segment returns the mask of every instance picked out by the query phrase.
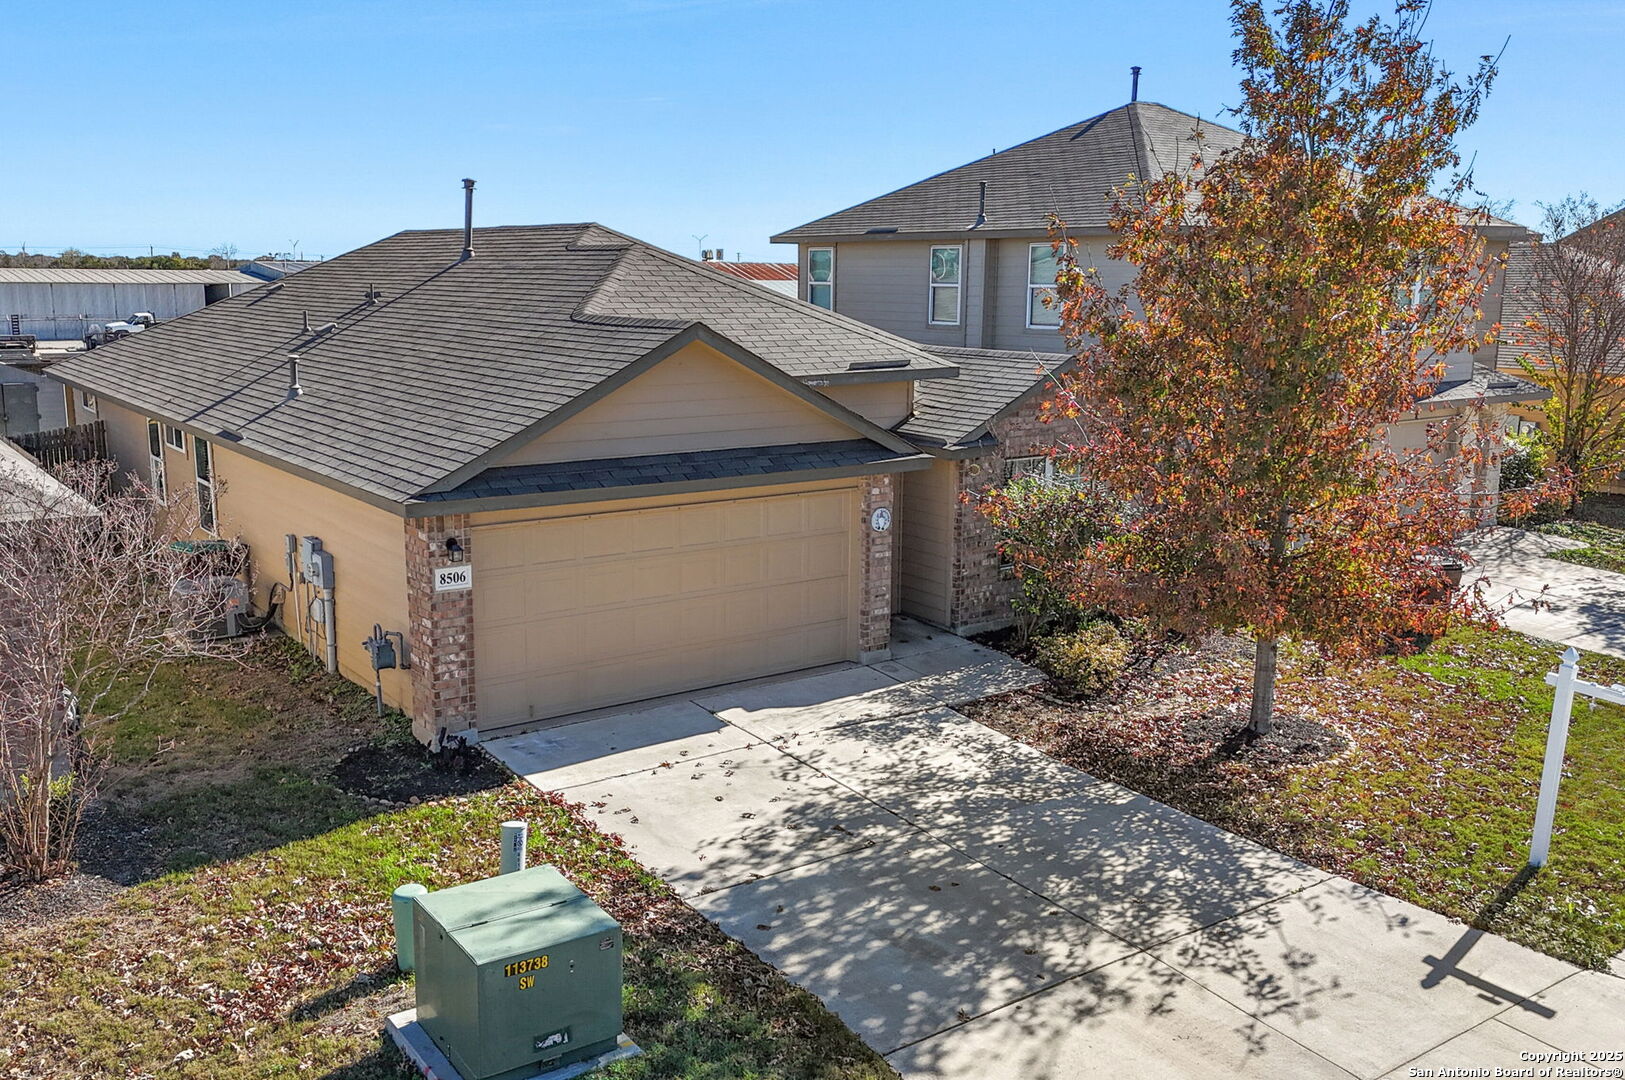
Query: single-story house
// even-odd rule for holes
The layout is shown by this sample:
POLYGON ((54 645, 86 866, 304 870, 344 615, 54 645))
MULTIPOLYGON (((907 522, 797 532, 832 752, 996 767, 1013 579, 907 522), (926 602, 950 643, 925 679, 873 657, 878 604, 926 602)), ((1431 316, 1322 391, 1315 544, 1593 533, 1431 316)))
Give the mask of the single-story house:
POLYGON ((350 679, 372 686, 368 639, 376 628, 405 632, 411 666, 382 672, 384 699, 410 713, 423 739, 477 727, 487 731, 694 688, 833 662, 885 657, 901 580, 894 523, 912 513, 942 520, 969 513, 950 498, 899 500, 897 478, 927 474, 942 447, 968 440, 1032 381, 971 363, 658 249, 596 224, 474 229, 468 256, 459 230, 404 232, 53 367, 77 421, 100 418, 119 464, 160 490, 196 483, 203 530, 247 544, 260 609, 278 592, 283 625, 350 679), (925 400, 926 386, 955 389, 925 400))

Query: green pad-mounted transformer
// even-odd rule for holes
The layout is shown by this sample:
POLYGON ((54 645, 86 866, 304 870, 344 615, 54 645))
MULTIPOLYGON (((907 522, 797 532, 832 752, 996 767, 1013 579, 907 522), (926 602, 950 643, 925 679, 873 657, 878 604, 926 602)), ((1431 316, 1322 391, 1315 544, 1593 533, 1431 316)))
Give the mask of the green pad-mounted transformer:
POLYGON ((542 866, 429 893, 416 899, 413 925, 418 1023, 466 1080, 517 1080, 614 1050, 622 1030, 622 934, 618 924, 552 867, 542 866))

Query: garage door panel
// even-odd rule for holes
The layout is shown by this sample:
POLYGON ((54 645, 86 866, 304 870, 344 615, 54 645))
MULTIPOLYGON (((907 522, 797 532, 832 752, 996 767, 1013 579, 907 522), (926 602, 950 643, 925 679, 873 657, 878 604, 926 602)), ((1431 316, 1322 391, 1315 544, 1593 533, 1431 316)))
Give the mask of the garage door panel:
POLYGON ((843 496, 829 495, 819 495, 805 501, 806 528, 810 531, 831 531, 846 532, 850 526, 849 500, 843 496))
POLYGON ((749 540, 759 538, 763 533, 763 510, 761 506, 752 504, 737 504, 738 509, 724 515, 720 523, 721 540, 726 541, 749 540))
MULTIPOLYGON (((601 559, 625 554, 629 549, 628 535, 629 523, 625 521, 617 521, 614 516, 606 515, 582 519, 577 527, 579 531, 581 545, 579 555, 583 559, 601 559)), ((544 532, 549 527, 543 526, 544 532)))
POLYGON ((805 504, 798 502, 776 504, 767 508, 765 526, 766 534, 772 536, 799 536, 807 530, 806 522, 807 514, 805 504))
POLYGON ((850 553, 849 545, 845 536, 832 538, 824 538, 824 542, 809 544, 806 556, 806 571, 808 576, 816 578, 844 577, 848 574, 850 553))
POLYGON ((731 589, 756 586, 765 581, 765 554, 759 547, 737 547, 728 551, 725 556, 724 588, 731 589))
POLYGON ((705 593, 718 589, 723 585, 725 574, 725 554, 718 550, 684 554, 677 563, 676 578, 677 587, 685 594, 691 595, 705 593))
POLYGON ((855 488, 812 493, 744 499, 501 526, 479 533, 475 615, 479 647, 475 667, 482 726, 500 726, 849 658, 853 647, 855 488))
POLYGON ((680 546, 687 548, 702 547, 714 544, 723 539, 722 521, 723 515, 723 506, 699 506, 690 508, 690 512, 678 516, 678 539, 680 546))
POLYGON ((479 643, 478 664, 488 668, 491 675, 497 679, 521 674, 531 667, 528 640, 529 635, 522 631, 516 632, 495 632, 481 638, 479 643))

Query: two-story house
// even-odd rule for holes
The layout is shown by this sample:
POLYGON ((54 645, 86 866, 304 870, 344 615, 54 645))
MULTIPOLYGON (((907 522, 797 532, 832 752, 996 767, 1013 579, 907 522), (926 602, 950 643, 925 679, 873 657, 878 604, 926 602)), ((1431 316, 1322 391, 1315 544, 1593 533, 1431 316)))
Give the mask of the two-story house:
MULTIPOLYGON (((1057 270, 1049 232, 1051 215, 1058 216, 1109 287, 1133 281, 1134 267, 1106 257, 1111 193, 1131 176, 1148 178, 1187 168, 1196 150, 1210 156, 1241 143, 1241 133, 1159 104, 1137 101, 778 234, 773 241, 798 245, 799 295, 812 304, 908 338, 961 369, 958 379, 918 384, 914 413, 897 430, 933 456, 932 467, 903 477, 899 496, 898 601, 903 612, 959 631, 1008 623, 1014 584, 1000 565, 995 536, 965 496, 1019 474, 1051 467, 1042 452, 1067 435, 1037 421, 1048 373, 1065 366, 1057 310, 1042 301, 1052 290, 1057 270)), ((1544 393, 1529 383, 1477 365, 1470 353, 1448 357, 1446 376, 1409 422, 1395 425, 1389 436, 1397 447, 1425 446, 1427 422, 1466 409, 1504 410, 1509 403, 1537 398, 1544 393)), ((1513 222, 1493 219, 1481 228, 1491 259, 1528 233, 1513 222)), ((1501 280, 1496 276, 1485 299, 1486 323, 1499 319, 1501 280)))

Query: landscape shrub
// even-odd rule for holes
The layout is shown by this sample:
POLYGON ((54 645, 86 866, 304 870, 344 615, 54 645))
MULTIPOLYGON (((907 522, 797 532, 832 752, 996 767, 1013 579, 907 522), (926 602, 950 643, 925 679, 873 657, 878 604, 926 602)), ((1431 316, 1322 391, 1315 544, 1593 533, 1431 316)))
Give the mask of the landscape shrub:
POLYGON ((1113 622, 1095 621, 1075 630, 1040 638, 1035 643, 1034 660, 1059 688, 1083 696, 1098 695, 1110 687, 1126 669, 1132 657, 1131 643, 1113 622))

